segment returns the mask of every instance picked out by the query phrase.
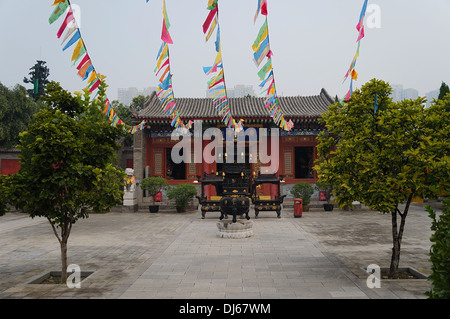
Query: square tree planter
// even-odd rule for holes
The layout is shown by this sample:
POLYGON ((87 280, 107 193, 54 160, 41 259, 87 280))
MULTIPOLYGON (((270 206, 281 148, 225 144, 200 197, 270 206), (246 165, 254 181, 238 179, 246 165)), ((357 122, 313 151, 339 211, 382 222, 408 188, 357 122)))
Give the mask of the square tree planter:
MULTIPOLYGON (((49 284, 64 285, 67 283, 60 283, 61 271, 51 271, 44 274, 38 276, 32 279, 31 281, 27 282, 27 284, 49 284), (55 280, 52 279, 55 278, 55 280)), ((81 280, 81 284, 91 275, 95 272, 93 271, 81 271, 80 274, 81 280)), ((68 276, 72 275, 68 272, 68 276)))

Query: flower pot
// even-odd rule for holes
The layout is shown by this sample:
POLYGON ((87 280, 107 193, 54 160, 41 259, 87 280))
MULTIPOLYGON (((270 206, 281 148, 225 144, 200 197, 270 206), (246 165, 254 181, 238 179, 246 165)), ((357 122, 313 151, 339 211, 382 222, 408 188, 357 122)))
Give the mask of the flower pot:
POLYGON ((305 212, 309 212, 309 208, 310 208, 309 204, 303 204, 303 211, 305 212))
POLYGON ((150 205, 149 208, 150 213, 157 213, 159 210, 159 205, 150 205))
POLYGON ((334 205, 332 204, 323 204, 324 210, 327 211, 333 211, 334 207, 334 205))
POLYGON ((176 207, 176 209, 177 213, 181 213, 186 212, 186 208, 184 207, 176 207))

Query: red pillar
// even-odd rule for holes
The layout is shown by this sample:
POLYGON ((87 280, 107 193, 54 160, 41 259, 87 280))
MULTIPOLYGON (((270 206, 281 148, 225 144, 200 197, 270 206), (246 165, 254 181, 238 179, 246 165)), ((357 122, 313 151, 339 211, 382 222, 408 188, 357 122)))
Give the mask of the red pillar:
MULTIPOLYGON (((207 158, 208 156, 208 159, 206 158, 203 159, 202 166, 202 173, 211 174, 213 168, 213 164, 210 164, 206 162, 210 162, 210 155, 206 154, 205 155, 207 158)), ((211 185, 208 185, 204 187, 204 194, 207 198, 209 201, 211 194, 211 185)), ((205 147, 210 141, 207 141, 203 140, 202 147, 202 154, 205 147)))

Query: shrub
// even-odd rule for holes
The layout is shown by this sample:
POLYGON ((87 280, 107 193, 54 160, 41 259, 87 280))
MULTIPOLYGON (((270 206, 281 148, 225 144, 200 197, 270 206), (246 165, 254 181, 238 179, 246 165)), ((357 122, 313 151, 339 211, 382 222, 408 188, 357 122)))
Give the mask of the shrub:
POLYGON ((157 193, 167 188, 169 185, 166 179, 162 177, 149 177, 142 179, 142 180, 140 184, 141 189, 148 191, 150 197, 152 197, 154 202, 156 193, 157 193))
POLYGON ((191 184, 180 184, 168 189, 167 192, 168 199, 173 200, 175 200, 175 207, 179 210, 185 210, 189 203, 195 195, 196 195, 197 191, 196 187, 191 184))
POLYGON ((0 195, 1 193, 0 200, 0 216, 1 216, 5 214, 7 210, 8 199, 7 194, 8 189, 7 186, 7 181, 8 177, 3 175, 0 175, 0 195))
POLYGON ((316 188, 320 191, 325 191, 326 193, 326 199, 327 203, 331 203, 330 200, 331 200, 332 192, 334 188, 333 185, 328 184, 324 183, 317 182, 316 184, 316 188))
POLYGON ((291 190, 291 194, 296 198, 300 198, 304 201, 303 202, 304 205, 308 205, 310 202, 311 195, 313 194, 314 190, 313 186, 309 183, 305 182, 300 182, 296 184, 295 184, 291 190))
POLYGON ((431 228, 434 232, 429 240, 434 243, 431 247, 430 252, 430 260, 432 264, 432 273, 429 277, 432 283, 433 287, 431 291, 426 292, 426 295, 431 299, 450 299, 450 197, 447 197, 443 203, 443 210, 439 220, 437 220, 435 211, 429 206, 425 207, 433 221, 431 228))

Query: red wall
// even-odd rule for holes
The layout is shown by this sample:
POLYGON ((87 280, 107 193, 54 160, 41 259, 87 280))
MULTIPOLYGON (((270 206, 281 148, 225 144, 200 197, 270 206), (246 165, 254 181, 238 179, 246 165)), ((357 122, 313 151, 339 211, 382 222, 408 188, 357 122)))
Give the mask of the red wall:
POLYGON ((2 159, 1 162, 1 175, 7 175, 16 174, 19 170, 20 168, 19 159, 2 159))

